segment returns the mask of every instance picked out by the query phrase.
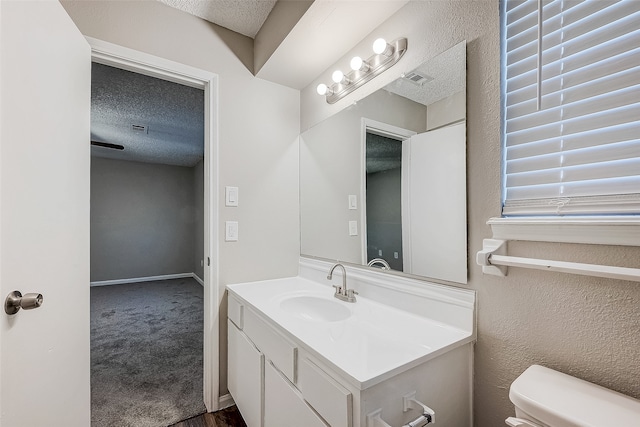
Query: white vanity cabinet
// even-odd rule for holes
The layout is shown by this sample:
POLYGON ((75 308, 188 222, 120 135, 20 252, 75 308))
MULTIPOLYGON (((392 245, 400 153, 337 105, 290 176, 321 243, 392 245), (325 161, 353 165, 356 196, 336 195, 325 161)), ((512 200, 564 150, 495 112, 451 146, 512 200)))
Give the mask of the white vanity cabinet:
POLYGON ((248 427, 285 427, 289 426, 324 427, 328 425, 322 420, 305 400, 303 396, 293 383, 296 379, 297 346, 265 322, 254 312, 239 301, 231 294, 229 298, 228 341, 228 388, 248 427))
MULTIPOLYGON (((342 321, 329 321, 299 317, 283 311, 283 300, 306 295, 313 299, 328 293, 328 303, 317 306, 325 309, 332 300, 330 288, 295 278, 228 286, 228 311, 228 387, 248 427, 359 427, 384 426, 399 427, 416 419, 422 412, 417 408, 407 408, 403 397, 411 395, 434 410, 438 424, 450 427, 470 427, 472 410, 472 383, 473 333, 437 321, 427 320, 397 309, 390 309, 360 297, 358 302, 348 307, 351 313, 349 319, 342 321)), ((473 311, 473 300, 469 299, 471 311, 473 311)), ((461 300, 458 308, 467 303, 461 300)))

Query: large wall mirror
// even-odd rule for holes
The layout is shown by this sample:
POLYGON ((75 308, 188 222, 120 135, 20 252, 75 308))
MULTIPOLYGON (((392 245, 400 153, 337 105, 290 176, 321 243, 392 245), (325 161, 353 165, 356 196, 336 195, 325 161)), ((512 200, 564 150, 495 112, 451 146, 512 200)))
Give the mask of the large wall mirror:
POLYGON ((466 158, 466 42, 461 42, 390 84, 304 132, 300 139, 301 255, 371 266, 376 268, 429 278, 461 283, 467 283, 466 158))

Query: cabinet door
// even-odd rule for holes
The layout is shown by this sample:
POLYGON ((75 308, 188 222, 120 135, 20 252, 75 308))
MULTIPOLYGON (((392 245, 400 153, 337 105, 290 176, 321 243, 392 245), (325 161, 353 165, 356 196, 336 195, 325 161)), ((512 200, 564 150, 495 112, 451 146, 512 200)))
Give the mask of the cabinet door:
POLYGON ((328 427, 320 418, 303 399, 299 393, 270 362, 265 362, 265 378, 264 427, 328 427))
POLYGON ((248 427, 262 427, 262 402, 264 357, 249 340, 232 322, 228 320, 228 388, 238 408, 248 427))
POLYGON ((350 391, 340 384, 329 374, 306 357, 298 367, 298 380, 297 385, 307 402, 333 427, 352 427, 353 397, 350 391))

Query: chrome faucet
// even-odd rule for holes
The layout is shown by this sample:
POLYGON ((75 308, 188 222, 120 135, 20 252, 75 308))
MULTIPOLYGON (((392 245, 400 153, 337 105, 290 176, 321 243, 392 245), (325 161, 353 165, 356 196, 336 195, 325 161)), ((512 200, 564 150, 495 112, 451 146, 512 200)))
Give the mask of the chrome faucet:
POLYGON ((368 262, 367 266, 375 266, 373 265, 378 264, 382 265, 381 269, 384 270, 391 270, 390 266, 384 259, 380 258, 374 258, 368 262))
POLYGON ((342 286, 336 285, 332 285, 336 289, 334 297, 347 302, 357 302, 355 297, 358 293, 352 289, 347 289, 346 274, 346 270, 344 266, 340 263, 336 263, 331 268, 327 277, 328 280, 332 280, 332 276, 334 271, 336 267, 340 267, 342 270, 342 286))

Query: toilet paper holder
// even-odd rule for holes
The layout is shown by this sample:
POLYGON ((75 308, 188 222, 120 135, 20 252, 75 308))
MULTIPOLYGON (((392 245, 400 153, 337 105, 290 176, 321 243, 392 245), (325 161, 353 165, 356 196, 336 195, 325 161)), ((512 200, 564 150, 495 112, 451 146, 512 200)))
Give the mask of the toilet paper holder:
MULTIPOLYGON (((406 412, 412 409, 417 409, 421 411, 421 415, 412 421, 402 426, 403 427, 422 427, 435 422, 435 411, 416 399, 416 393, 415 391, 403 396, 403 412, 406 412)), ((367 427, 393 427, 382 419, 382 409, 374 411, 367 415, 367 427)))

